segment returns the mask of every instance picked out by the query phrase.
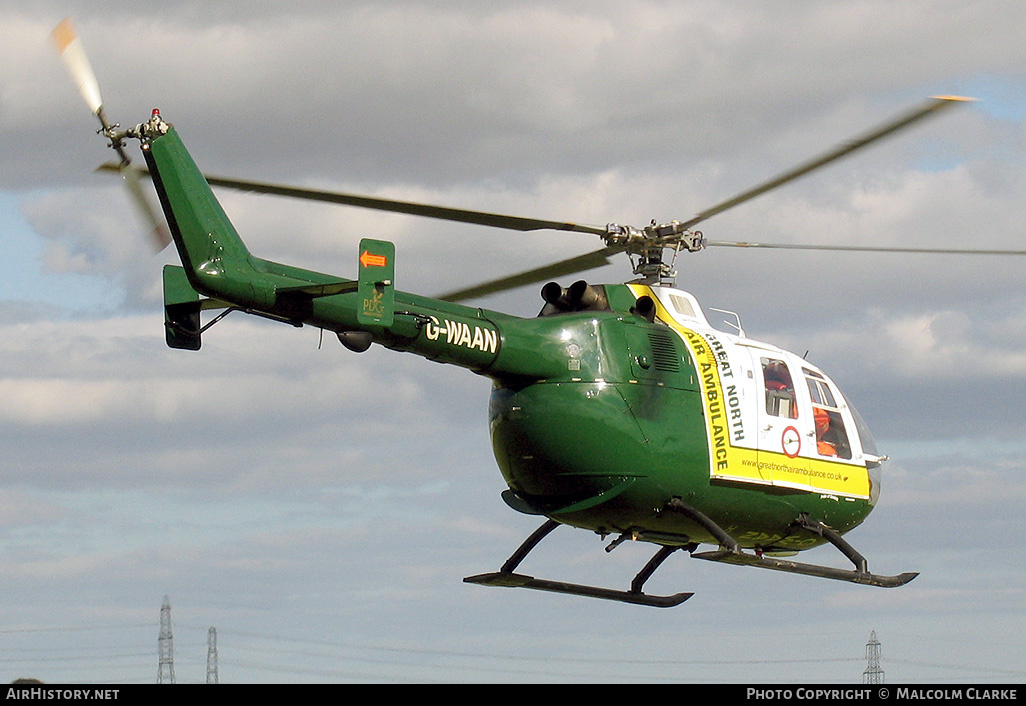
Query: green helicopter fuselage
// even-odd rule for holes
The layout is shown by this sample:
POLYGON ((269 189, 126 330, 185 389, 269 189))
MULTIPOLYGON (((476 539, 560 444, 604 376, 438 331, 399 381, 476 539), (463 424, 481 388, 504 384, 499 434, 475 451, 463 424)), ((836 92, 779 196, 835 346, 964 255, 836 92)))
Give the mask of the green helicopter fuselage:
POLYGON ((351 280, 259 259, 249 252, 171 125, 144 140, 144 153, 183 265, 165 268, 165 294, 169 345, 199 349, 199 310, 217 305, 296 324, 334 331, 351 349, 362 350, 372 343, 465 368, 494 380, 488 417, 495 457, 510 490, 503 497, 515 509, 604 534, 622 534, 668 546, 718 542, 701 522, 666 509, 675 499, 697 508, 745 546, 768 551, 800 550, 823 543, 823 537, 794 526, 794 518, 807 513, 842 533, 861 523, 875 503, 876 486, 870 472, 877 460, 838 391, 832 411, 847 428, 847 458, 818 454, 811 438, 814 403, 802 385, 793 386, 789 416, 771 415, 772 436, 762 435, 769 376, 763 360, 768 356, 789 366, 795 379, 814 372, 783 351, 711 329, 689 294, 677 290, 639 285, 590 286, 552 300, 538 317, 524 318, 394 290, 393 252, 387 243, 367 241, 361 246, 360 279, 351 280), (692 301, 690 313, 671 309, 669 301, 692 301))

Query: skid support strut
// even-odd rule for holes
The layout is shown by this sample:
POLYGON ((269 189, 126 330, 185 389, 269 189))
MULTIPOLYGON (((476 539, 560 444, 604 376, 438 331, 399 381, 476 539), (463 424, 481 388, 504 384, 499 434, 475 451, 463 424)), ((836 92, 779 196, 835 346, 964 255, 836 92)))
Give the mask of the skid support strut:
MULTIPOLYGON (((709 517, 677 498, 667 504, 666 509, 683 514, 706 531, 721 546, 718 550, 695 553, 696 544, 681 546, 663 545, 634 578, 628 591, 624 591, 585 585, 552 581, 518 573, 516 569, 528 554, 561 523, 548 519, 524 541, 497 572, 465 577, 464 582, 492 586, 525 588, 658 607, 674 607, 690 598, 693 593, 680 593, 663 596, 643 593, 644 584, 667 558, 679 549, 688 549, 692 557, 716 562, 755 567, 882 587, 896 587, 904 585, 916 577, 918 573, 904 573, 894 576, 882 576, 869 572, 866 559, 829 526, 803 513, 792 524, 792 529, 810 532, 824 538, 845 555, 855 565, 853 570, 790 561, 744 551, 738 541, 709 517)), ((617 539, 610 548, 629 538, 625 535, 617 539)))
POLYGON ((654 607, 674 607, 691 597, 693 593, 680 593, 663 596, 645 594, 642 589, 644 584, 667 557, 681 547, 663 546, 635 577, 629 590, 623 591, 592 586, 546 580, 513 572, 532 549, 561 523, 549 519, 534 531, 509 558, 497 572, 466 577, 463 582, 492 586, 527 588, 579 596, 598 598, 654 607))

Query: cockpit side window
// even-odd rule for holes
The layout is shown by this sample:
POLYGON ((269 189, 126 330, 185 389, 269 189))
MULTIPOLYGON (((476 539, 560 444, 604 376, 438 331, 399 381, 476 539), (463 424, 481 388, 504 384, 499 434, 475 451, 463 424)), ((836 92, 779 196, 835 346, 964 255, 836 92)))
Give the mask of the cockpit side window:
POLYGON ((806 378, 813 404, 826 407, 834 408, 838 408, 830 389, 822 379, 806 378))
POLYGON ((821 456, 848 459, 852 457, 851 448, 838 405, 830 387, 822 377, 810 371, 806 371, 806 379, 813 405, 814 422, 816 427, 817 451, 821 456))
POLYGON ((771 358, 761 358, 765 388, 765 395, 766 413, 773 416, 797 419, 798 415, 798 408, 794 385, 789 369, 784 361, 771 358))

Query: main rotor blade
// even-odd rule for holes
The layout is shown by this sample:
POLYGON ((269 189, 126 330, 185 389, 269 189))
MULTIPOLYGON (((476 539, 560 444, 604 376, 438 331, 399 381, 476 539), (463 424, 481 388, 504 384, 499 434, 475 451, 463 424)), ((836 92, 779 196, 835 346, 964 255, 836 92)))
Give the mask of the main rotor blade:
MULTIPOLYGON (((251 193, 261 193, 378 210, 520 231, 543 230, 547 229, 603 236, 608 232, 605 227, 523 217, 368 196, 341 192, 336 192, 208 175, 204 176, 211 186, 231 189, 251 193)), ((108 163, 98 167, 99 171, 120 171, 120 166, 108 163)), ((141 167, 139 172, 146 173, 141 167)))
POLYGON ((824 245, 792 244, 779 244, 737 241, 708 241, 704 242, 707 247, 727 247, 761 249, 774 249, 824 251, 868 252, 910 254, 942 254, 975 255, 1019 256, 1026 255, 1026 250, 974 249, 916 248, 905 247, 824 245))
POLYGON ((955 96, 938 96, 930 99, 920 106, 856 138, 752 188, 701 212, 682 224, 682 228, 688 229, 709 218, 801 177, 871 144, 943 109, 973 100, 974 99, 955 96))
POLYGON ((619 246, 612 246, 596 251, 564 260, 517 274, 441 295, 435 298, 446 301, 455 302, 479 297, 588 270, 610 264, 610 257, 622 253, 624 249, 619 246))
POLYGON ((606 227, 601 227, 515 216, 359 195, 211 176, 206 177, 210 185, 243 191, 284 196, 433 218, 521 231, 549 229, 600 235, 606 235, 606 227))

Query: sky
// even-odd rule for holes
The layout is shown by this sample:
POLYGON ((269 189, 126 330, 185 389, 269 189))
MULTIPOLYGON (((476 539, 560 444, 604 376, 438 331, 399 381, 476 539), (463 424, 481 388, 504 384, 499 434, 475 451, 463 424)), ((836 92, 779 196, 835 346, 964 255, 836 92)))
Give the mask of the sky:
MULTIPOLYGON (((645 587, 652 593, 696 592, 688 602, 670 611, 462 583, 462 577, 495 570, 538 523, 507 508, 487 432, 488 379, 378 347, 356 356, 317 331, 232 315, 206 333, 200 353, 169 350, 162 334, 160 270, 174 252, 153 255, 120 183, 93 170, 112 157, 49 41, 50 30, 70 15, 91 58, 110 119, 135 125, 159 107, 205 172, 591 224, 681 220, 938 94, 977 98, 817 173, 701 224, 708 239, 1023 250, 1026 215, 1026 6, 1017 1, 673 2, 395 2, 98 2, 0 2, 0 661, 0 681, 23 677, 69 683, 155 683, 160 605, 171 600, 176 681, 205 681, 209 627, 216 628, 221 683, 384 682, 861 683, 871 632, 881 641, 881 666, 889 683, 1021 683, 1026 677, 1026 563, 1018 546, 1026 497, 1026 258, 711 249, 678 260, 678 284, 709 306, 738 313, 747 335, 803 354, 830 374, 865 417, 887 462, 880 502, 868 521, 847 536, 878 573, 922 572, 914 582, 894 591, 702 562, 675 554, 645 587)), ((545 232, 525 234, 224 191, 219 196, 253 253, 268 259, 352 277, 363 236, 396 242, 398 289, 429 295, 598 249, 594 236, 545 232)), ((523 571, 552 579, 625 587, 652 552, 629 542, 610 554, 593 534, 561 527, 523 564, 523 571)), ((529 317, 541 307, 537 287, 481 299, 478 305, 529 317)), ((627 260, 587 273, 589 282, 621 282, 631 276, 627 260)), ((840 557, 827 546, 806 559, 830 564, 840 557)))

